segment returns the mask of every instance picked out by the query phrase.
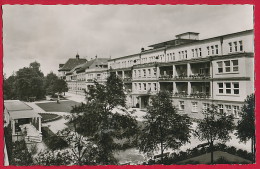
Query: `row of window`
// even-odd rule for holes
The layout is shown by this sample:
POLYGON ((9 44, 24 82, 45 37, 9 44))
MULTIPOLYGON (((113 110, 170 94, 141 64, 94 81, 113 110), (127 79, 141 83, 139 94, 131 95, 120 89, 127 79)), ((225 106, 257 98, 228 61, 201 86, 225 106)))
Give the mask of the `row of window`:
POLYGON ((243 42, 241 41, 235 41, 233 42, 229 42, 229 51, 230 53, 235 52, 242 52, 243 50, 243 42))
MULTIPOLYGON (((239 113, 240 109, 239 106, 235 105, 225 105, 225 109, 224 110, 224 105, 222 104, 218 104, 218 110, 220 113, 224 113, 224 112, 228 114, 228 115, 232 114, 236 117, 239 117, 239 113)), ((194 112, 198 112, 198 102, 192 102, 192 110, 190 111, 194 112)), ((185 108, 185 102, 183 101, 179 101, 179 110, 184 110, 185 108)), ((208 103, 203 103, 203 104, 202 110, 207 112, 208 108, 210 108, 210 104, 208 103)))
POLYGON ((235 95, 239 95, 239 82, 220 82, 222 83, 218 83, 218 93, 220 94, 235 95))
POLYGON ((207 53, 208 57, 210 55, 218 55, 219 54, 219 50, 218 45, 213 45, 211 46, 207 46, 207 53))
POLYGON ((238 60, 227 60, 225 61, 221 61, 217 62, 218 69, 218 73, 228 73, 237 72, 239 71, 238 60))
POLYGON ((134 83, 134 90, 137 91, 157 91, 157 84, 155 83, 134 83))
MULTIPOLYGON (((172 61, 176 60, 174 52, 170 52, 165 55, 164 54, 141 58, 141 62, 140 64, 152 62, 165 62, 172 61)), ((140 59, 137 59, 133 60, 118 62, 111 64, 113 68, 129 67, 134 65, 135 64, 139 64, 140 59)), ((228 43, 229 45, 229 51, 230 53, 235 52, 242 52, 243 50, 243 42, 242 40, 240 41, 236 41, 228 43)), ((206 47, 208 56, 213 55, 218 55, 219 53, 219 45, 212 45, 206 47)), ((198 57, 202 57, 202 48, 192 48, 191 51, 192 58, 198 57)), ((188 57, 188 51, 186 50, 181 50, 183 51, 178 51, 179 57, 180 60, 187 59, 188 57)))
POLYGON ((134 70, 134 77, 133 75, 134 78, 141 77, 152 77, 150 76, 156 77, 157 73, 157 72, 156 68, 147 68, 149 69, 144 69, 134 70))

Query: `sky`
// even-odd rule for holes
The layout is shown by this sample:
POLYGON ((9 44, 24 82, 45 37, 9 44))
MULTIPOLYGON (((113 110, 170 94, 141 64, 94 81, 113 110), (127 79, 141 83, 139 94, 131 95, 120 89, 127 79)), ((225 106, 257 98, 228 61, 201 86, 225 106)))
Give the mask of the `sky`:
POLYGON ((203 39, 246 30, 253 29, 253 5, 217 5, 219 6, 199 5, 192 6, 184 5, 101 5, 55 5, 51 6, 37 5, 3 5, 3 22, 4 72, 8 78, 13 73, 24 67, 28 67, 30 63, 36 61, 40 63, 42 72, 46 75, 52 71, 58 74, 58 65, 65 62, 70 58, 74 58, 78 52, 81 58, 85 58, 89 60, 97 55, 99 57, 116 58, 140 52, 143 46, 146 50, 149 45, 165 41, 174 39, 175 35, 186 32, 196 32, 200 33, 199 38, 203 39))

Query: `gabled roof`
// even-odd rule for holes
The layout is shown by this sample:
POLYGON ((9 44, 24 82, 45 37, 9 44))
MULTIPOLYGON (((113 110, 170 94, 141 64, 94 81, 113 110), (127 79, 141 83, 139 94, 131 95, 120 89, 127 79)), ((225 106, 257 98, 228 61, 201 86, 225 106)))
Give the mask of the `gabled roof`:
POLYGON ((87 61, 86 59, 74 58, 70 58, 64 65, 61 69, 58 70, 61 71, 69 71, 75 67, 81 64, 83 64, 87 61))
POLYGON ((80 72, 82 72, 89 68, 93 65, 95 64, 96 65, 104 64, 103 65, 109 64, 108 63, 109 58, 96 58, 94 59, 89 61, 82 65, 82 67, 75 71, 80 72))

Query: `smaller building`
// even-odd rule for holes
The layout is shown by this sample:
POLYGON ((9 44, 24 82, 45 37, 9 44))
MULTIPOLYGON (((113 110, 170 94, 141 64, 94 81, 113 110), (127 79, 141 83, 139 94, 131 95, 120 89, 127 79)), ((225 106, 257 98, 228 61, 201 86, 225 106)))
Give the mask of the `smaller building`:
POLYGON ((42 140, 41 126, 42 126, 41 122, 41 118, 42 118, 34 109, 25 103, 19 100, 5 100, 4 103, 5 111, 4 109, 5 122, 5 126, 11 125, 12 135, 12 140, 13 142, 25 139, 26 142, 41 142, 42 140))

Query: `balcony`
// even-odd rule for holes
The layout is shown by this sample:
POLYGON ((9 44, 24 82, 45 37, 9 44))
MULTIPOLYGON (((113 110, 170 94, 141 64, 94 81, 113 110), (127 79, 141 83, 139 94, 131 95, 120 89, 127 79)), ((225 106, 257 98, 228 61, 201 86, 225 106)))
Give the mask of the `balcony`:
POLYGON ((173 94, 173 97, 186 98, 202 99, 208 99, 212 97, 207 93, 201 92, 197 92, 189 94, 185 91, 181 92, 177 92, 173 94))
POLYGON ((124 83, 131 82, 132 80, 132 78, 130 77, 125 77, 122 79, 124 83))
POLYGON ((207 74, 208 75, 202 74, 196 74, 188 76, 185 74, 181 75, 172 77, 174 76, 172 75, 160 75, 159 80, 197 80, 206 79, 210 79, 211 77, 211 76, 207 74))

